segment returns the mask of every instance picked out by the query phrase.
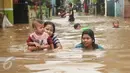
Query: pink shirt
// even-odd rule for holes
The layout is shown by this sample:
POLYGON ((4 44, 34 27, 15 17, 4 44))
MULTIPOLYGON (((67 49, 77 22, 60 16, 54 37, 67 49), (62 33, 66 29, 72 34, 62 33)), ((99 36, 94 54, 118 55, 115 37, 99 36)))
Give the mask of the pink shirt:
POLYGON ((49 44, 48 41, 49 35, 48 34, 44 32, 42 35, 37 35, 35 32, 30 34, 28 39, 27 42, 36 42, 42 45, 43 44, 49 44))

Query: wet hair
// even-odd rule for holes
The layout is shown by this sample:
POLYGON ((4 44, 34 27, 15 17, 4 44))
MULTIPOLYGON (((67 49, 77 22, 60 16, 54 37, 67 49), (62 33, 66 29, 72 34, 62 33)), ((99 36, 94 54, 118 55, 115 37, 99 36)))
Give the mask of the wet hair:
POLYGON ((53 33, 55 33, 55 24, 53 22, 47 21, 44 23, 44 27, 48 26, 46 25, 51 25, 53 28, 53 33))
POLYGON ((76 28, 81 25, 79 23, 78 24, 77 22, 74 26, 74 29, 78 29, 76 28))
POLYGON ((39 19, 34 19, 32 23, 32 27, 35 28, 36 28, 36 22, 37 22, 41 24, 45 23, 41 20, 39 19))
POLYGON ((117 20, 116 20, 112 22, 114 23, 112 24, 118 23, 119 25, 119 21, 117 20))
POLYGON ((91 29, 87 29, 82 32, 82 35, 81 39, 82 39, 84 34, 88 34, 92 39, 93 43, 92 44, 93 49, 95 49, 99 47, 97 46, 99 45, 95 44, 95 40, 94 33, 91 29))

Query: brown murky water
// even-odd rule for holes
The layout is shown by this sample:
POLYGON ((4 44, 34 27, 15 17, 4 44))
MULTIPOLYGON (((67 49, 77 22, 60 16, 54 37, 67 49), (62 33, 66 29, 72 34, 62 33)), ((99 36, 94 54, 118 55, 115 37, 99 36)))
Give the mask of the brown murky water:
MULTIPOLYGON (((130 24, 129 22, 125 23, 122 19, 118 18, 120 21, 120 28, 112 28, 112 21, 117 18, 107 17, 77 17, 77 19, 79 19, 87 21, 86 24, 82 24, 82 26, 84 26, 89 25, 91 29, 93 29, 95 33, 96 37, 96 42, 104 47, 106 52, 102 55, 105 55, 99 59, 91 59, 91 56, 85 56, 84 54, 85 59, 81 62, 84 63, 92 63, 91 65, 87 64, 88 68, 92 66, 90 65, 97 66, 98 69, 94 70, 93 69, 91 73, 130 73, 130 62, 129 64, 130 58, 130 44, 129 46, 130 39, 129 41, 130 33, 129 35, 130 29, 130 24), (100 64, 104 66, 99 66, 96 64, 100 64), (99 72, 93 72, 97 70, 99 72)), ((37 64, 44 64, 44 60, 45 56, 43 52, 28 54, 30 53, 24 53, 24 49, 28 46, 26 46, 26 40, 28 36, 28 35, 31 31, 31 29, 30 25, 26 24, 19 24, 15 25, 11 28, 0 29, 0 60, 3 60, 3 56, 7 61, 8 57, 14 56, 15 58, 13 65, 9 70, 4 69, 3 66, 3 62, 5 61, 0 61, 0 73, 23 73, 38 72, 43 70, 31 70, 27 69, 24 65, 37 64)), ((69 24, 63 24, 62 21, 61 22, 62 24, 56 24, 56 31, 62 44, 65 50, 66 49, 72 49, 76 43, 80 42, 80 32, 82 31, 76 31, 73 29, 73 25, 69 24)), ((75 62, 73 63, 68 64, 64 65, 63 63, 64 67, 66 67, 66 65, 71 67, 75 66, 75 62)), ((77 64, 80 66, 83 64, 77 64)), ((62 66, 58 66, 57 64, 58 67, 62 67, 62 66)), ((62 72, 58 72, 56 73, 60 73, 62 72)))

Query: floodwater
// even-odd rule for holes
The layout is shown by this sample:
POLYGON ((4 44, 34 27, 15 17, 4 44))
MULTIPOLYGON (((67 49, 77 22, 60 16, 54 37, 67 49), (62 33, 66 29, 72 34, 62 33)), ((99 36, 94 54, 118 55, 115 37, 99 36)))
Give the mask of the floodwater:
MULTIPOLYGON (((0 29, 0 73, 49 73, 80 73, 78 72, 85 73, 87 72, 92 73, 130 73, 130 46, 129 44, 130 40, 129 41, 130 33, 129 35, 130 29, 130 23, 125 23, 124 19, 119 18, 105 17, 97 16, 99 17, 90 16, 84 17, 80 17, 76 16, 76 22, 80 22, 83 27, 88 26, 95 32, 96 42, 97 43, 104 47, 105 50, 101 52, 99 51, 86 52, 83 54, 83 58, 78 58, 74 60, 68 59, 57 59, 55 53, 36 52, 32 53, 26 53, 24 52, 27 46, 26 44, 26 40, 30 32, 31 33, 32 32, 31 27, 29 24, 17 24, 10 28, 0 29), (118 19, 120 23, 120 28, 112 28, 112 21, 116 19, 118 19), (4 63, 11 58, 12 64, 8 69, 9 64, 6 69, 4 63), (14 58, 12 60, 11 56, 12 57, 14 58)), ((76 44, 80 42, 81 31, 75 30, 74 31, 73 24, 75 23, 68 23, 66 19, 53 19, 52 21, 56 23, 56 34, 58 35, 62 45, 63 45, 64 50, 66 50, 73 49, 76 44)))

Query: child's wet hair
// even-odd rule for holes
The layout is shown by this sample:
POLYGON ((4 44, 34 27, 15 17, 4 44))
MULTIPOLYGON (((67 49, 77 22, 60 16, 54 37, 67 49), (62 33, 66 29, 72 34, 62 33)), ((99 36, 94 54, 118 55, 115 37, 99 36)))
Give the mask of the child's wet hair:
POLYGON ((119 25, 119 21, 117 20, 116 20, 112 22, 114 23, 112 24, 118 23, 119 25))
POLYGON ((41 24, 45 24, 44 23, 42 20, 38 19, 34 19, 32 23, 32 27, 35 28, 36 27, 36 23, 34 22, 37 22, 41 24))
POLYGON ((53 28, 53 33, 55 33, 55 24, 53 22, 47 21, 44 23, 44 27, 48 26, 46 25, 51 25, 53 28))
POLYGON ((77 29, 78 25, 79 27, 80 25, 81 24, 78 23, 74 24, 74 29, 77 29))

